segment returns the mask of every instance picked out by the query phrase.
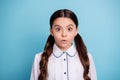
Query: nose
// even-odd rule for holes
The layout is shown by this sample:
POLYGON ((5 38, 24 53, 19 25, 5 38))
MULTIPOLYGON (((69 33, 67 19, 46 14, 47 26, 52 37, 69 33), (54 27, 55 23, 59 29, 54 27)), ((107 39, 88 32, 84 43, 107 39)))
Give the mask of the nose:
POLYGON ((67 33, 64 29, 62 32, 62 37, 66 37, 67 35, 67 33))

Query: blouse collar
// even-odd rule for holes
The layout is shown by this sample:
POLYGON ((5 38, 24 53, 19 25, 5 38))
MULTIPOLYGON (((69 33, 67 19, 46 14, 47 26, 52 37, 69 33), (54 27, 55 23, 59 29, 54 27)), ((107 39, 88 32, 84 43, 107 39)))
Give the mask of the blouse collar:
POLYGON ((55 44, 54 43, 53 50, 53 55, 58 58, 62 56, 62 55, 66 53, 68 55, 71 57, 75 56, 76 52, 76 49, 74 45, 72 43, 72 46, 65 51, 60 50, 60 48, 55 44))

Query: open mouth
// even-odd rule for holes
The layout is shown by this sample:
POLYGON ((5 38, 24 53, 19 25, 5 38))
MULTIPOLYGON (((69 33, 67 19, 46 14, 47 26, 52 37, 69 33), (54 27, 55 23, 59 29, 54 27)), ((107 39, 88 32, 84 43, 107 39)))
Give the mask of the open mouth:
POLYGON ((63 44, 65 44, 69 41, 65 40, 61 40, 62 45, 63 44))

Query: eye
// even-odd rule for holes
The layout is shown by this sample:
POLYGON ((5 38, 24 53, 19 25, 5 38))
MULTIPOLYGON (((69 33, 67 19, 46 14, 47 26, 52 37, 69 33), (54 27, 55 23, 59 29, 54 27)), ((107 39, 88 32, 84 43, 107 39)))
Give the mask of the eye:
POLYGON ((68 31, 72 31, 72 28, 70 27, 68 27, 68 31))
POLYGON ((72 31, 73 29, 73 25, 71 24, 69 25, 68 26, 68 31, 72 31))
POLYGON ((56 31, 60 31, 62 29, 59 28, 55 28, 56 31))
POLYGON ((61 30, 61 26, 59 25, 54 25, 53 27, 55 31, 59 32, 61 30))

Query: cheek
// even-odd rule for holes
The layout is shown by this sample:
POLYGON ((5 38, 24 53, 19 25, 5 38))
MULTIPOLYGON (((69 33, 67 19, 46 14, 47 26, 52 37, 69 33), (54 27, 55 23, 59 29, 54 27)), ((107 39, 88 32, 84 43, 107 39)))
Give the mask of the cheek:
POLYGON ((55 40, 56 41, 60 40, 60 35, 54 34, 54 36, 53 36, 55 40))
POLYGON ((72 40, 70 41, 74 40, 75 36, 76 35, 69 35, 69 40, 72 40))

